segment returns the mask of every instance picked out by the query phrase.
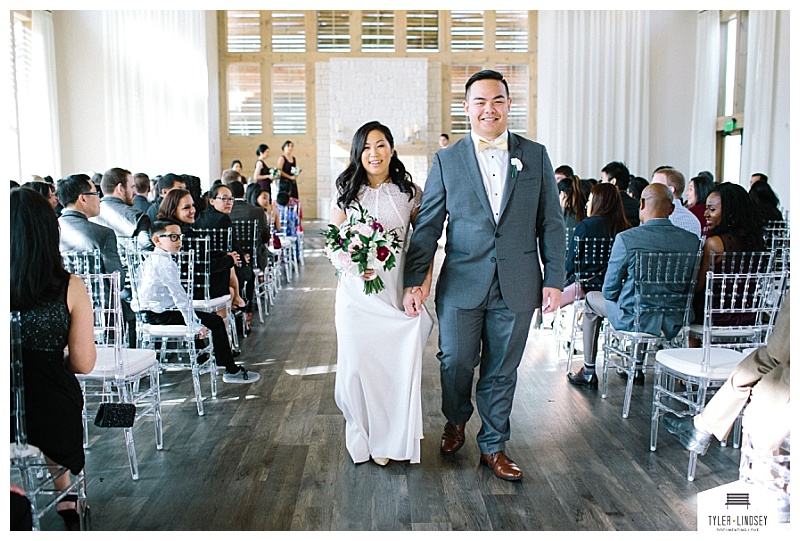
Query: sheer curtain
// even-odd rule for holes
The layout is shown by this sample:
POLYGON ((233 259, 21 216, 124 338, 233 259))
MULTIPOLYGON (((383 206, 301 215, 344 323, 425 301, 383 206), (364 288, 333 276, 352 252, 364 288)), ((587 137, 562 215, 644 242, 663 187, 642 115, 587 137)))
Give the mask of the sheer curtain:
POLYGON ((698 13, 697 32, 695 84, 692 117, 690 157, 690 172, 706 171, 715 171, 716 157, 716 124, 719 88, 720 52, 720 15, 718 10, 706 10, 698 13))
POLYGON ((537 138, 546 145, 554 165, 570 164, 579 176, 597 177, 605 164, 611 161, 624 161, 632 171, 644 171, 647 166, 649 138, 649 114, 647 104, 649 92, 649 18, 646 11, 540 11, 539 16, 537 138))
POLYGON ((54 32, 51 12, 32 10, 29 28, 16 19, 13 24, 13 58, 14 64, 12 90, 17 95, 12 97, 11 111, 17 124, 17 130, 12 129, 12 142, 14 149, 7 149, 17 155, 9 160, 13 171, 4 163, 10 177, 22 183, 30 181, 32 175, 60 177, 60 141, 56 82, 54 32))
POLYGON ((773 122, 788 122, 788 119, 777 119, 774 106, 775 94, 777 31, 777 11, 750 10, 748 16, 747 72, 744 109, 745 125, 742 149, 740 176, 740 183, 748 188, 750 175, 755 172, 769 172, 772 165, 771 156, 773 149, 773 122))
POLYGON ((110 164, 146 172, 152 176, 166 173, 193 174, 205 180, 209 170, 208 139, 209 77, 206 56, 206 34, 205 15, 203 11, 118 11, 103 11, 105 100, 107 153, 110 164))

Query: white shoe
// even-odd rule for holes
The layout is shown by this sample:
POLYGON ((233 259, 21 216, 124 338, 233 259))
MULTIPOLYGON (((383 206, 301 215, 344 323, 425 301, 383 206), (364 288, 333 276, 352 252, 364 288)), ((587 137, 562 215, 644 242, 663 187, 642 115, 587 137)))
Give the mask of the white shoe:
POLYGON ((252 383, 260 379, 260 373, 253 371, 249 371, 240 366, 240 370, 232 375, 226 371, 223 375, 223 382, 228 383, 252 383))
POLYGON ((378 458, 374 457, 372 458, 373 462, 374 462, 380 466, 385 466, 389 463, 390 459, 386 458, 378 458))

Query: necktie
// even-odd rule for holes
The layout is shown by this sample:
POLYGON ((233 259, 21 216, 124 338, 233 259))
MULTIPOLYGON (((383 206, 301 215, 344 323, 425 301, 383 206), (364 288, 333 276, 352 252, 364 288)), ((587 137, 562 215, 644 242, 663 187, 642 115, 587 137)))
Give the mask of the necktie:
POLYGON ((489 142, 479 138, 479 143, 478 147, 479 153, 489 148, 496 148, 502 150, 507 150, 507 140, 505 139, 498 141, 495 143, 489 142))

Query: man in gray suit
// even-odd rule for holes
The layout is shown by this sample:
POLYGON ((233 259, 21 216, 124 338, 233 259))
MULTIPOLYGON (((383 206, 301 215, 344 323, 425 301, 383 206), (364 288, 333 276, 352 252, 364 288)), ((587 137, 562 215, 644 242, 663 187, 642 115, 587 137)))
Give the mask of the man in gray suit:
POLYGON ((510 436, 510 416, 519 366, 535 309, 543 307, 546 314, 558 307, 565 273, 565 230, 552 166, 545 148, 506 130, 511 101, 506 81, 499 72, 487 70, 474 74, 466 84, 464 108, 470 119, 472 133, 435 154, 411 238, 404 274, 404 307, 409 316, 418 315, 429 292, 422 285, 434 258, 443 226, 447 220, 445 256, 436 290, 436 308, 439 321, 439 357, 442 386, 442 411, 447 420, 440 449, 445 456, 457 452, 464 444, 465 424, 473 413, 472 388, 474 369, 480 364, 480 375, 474 396, 482 425, 477 437, 481 463, 491 468, 498 477, 515 482, 523 477, 522 471, 505 453, 505 444, 510 436))
POLYGON ((139 249, 152 249, 153 245, 149 232, 151 222, 146 213, 133 206, 135 186, 134 177, 131 172, 121 168, 113 168, 108 170, 103 174, 100 187, 104 196, 100 201, 99 215, 90 218, 90 221, 104 226, 113 229, 117 237, 136 238, 139 249))
MULTIPOLYGON (((583 314, 584 365, 577 373, 568 374, 568 381, 574 385, 597 389, 598 379, 595 370, 598 338, 603 317, 607 317, 613 328, 620 331, 633 330, 635 322, 635 287, 633 275, 637 252, 672 252, 693 253, 699 250, 699 240, 697 236, 672 224, 668 219, 674 208, 672 192, 665 184, 652 183, 644 189, 641 196, 639 213, 640 225, 617 234, 614 241, 602 290, 587 293, 583 314)), ((674 314, 667 312, 662 319, 654 316, 640 321, 640 331, 659 336, 663 332, 668 340, 677 335, 683 323, 683 318, 677 319, 674 314)), ((644 375, 641 370, 636 372, 634 384, 644 384, 644 375)))

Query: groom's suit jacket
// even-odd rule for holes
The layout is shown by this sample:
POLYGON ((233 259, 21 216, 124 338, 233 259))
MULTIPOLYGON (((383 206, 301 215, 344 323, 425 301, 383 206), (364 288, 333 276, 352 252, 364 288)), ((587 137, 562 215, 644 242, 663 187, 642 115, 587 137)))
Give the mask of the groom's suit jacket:
POLYGON ((542 286, 562 289, 565 272, 565 234, 562 210, 559 203, 554 172, 545 147, 509 132, 508 147, 510 163, 502 200, 499 219, 495 221, 484 186, 471 137, 466 135, 456 143, 437 152, 425 186, 420 209, 415 221, 404 273, 404 287, 421 285, 435 253, 443 225, 447 219, 445 258, 437 283, 436 301, 460 308, 475 308, 485 299, 496 272, 503 299, 512 312, 532 311, 542 304, 542 286), (523 165, 519 172, 512 164, 515 158, 523 165))

